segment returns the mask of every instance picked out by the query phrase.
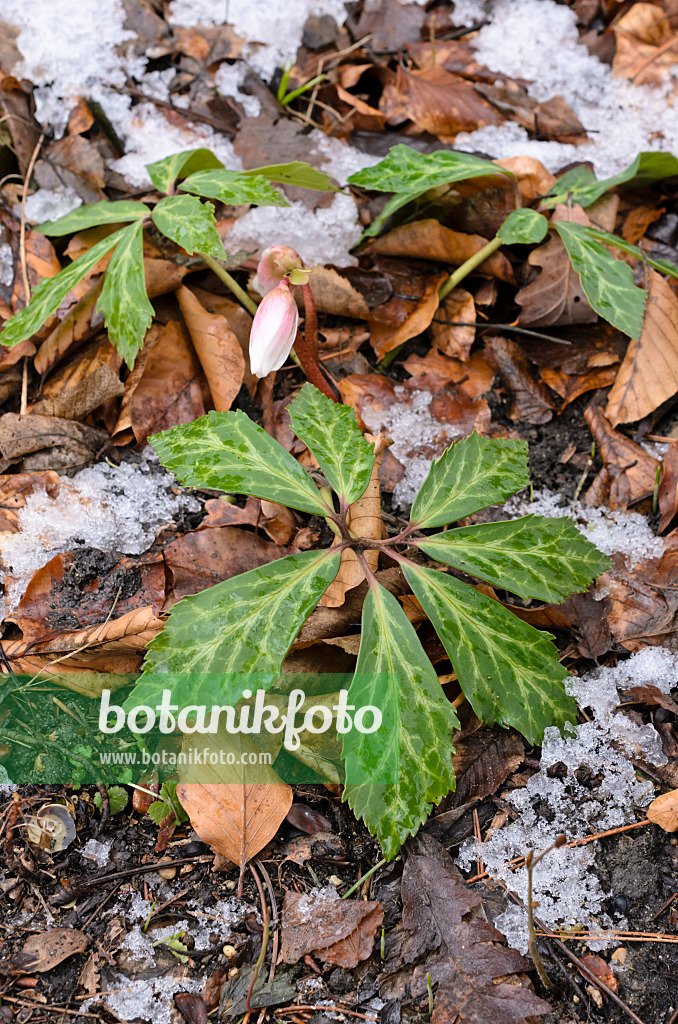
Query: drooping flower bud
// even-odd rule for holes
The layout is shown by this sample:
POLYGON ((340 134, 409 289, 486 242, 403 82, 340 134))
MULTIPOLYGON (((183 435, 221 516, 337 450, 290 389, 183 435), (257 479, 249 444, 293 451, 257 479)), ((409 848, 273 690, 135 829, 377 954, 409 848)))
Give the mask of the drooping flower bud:
POLYGON ((252 281, 252 285, 263 297, 277 286, 286 275, 295 270, 300 270, 303 266, 300 256, 291 247, 284 245, 274 245, 264 250, 258 264, 256 274, 252 281))
POLYGON ((299 319, 299 313, 287 279, 283 278, 263 299, 257 310, 251 329, 249 349, 251 372, 258 377, 264 377, 274 370, 279 369, 288 357, 296 337, 299 319))

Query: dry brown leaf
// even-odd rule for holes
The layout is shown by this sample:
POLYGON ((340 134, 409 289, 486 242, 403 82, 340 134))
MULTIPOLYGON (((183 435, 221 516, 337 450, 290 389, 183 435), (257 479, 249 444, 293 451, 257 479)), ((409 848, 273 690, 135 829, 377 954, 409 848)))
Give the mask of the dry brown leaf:
MULTIPOLYGON (((368 320, 372 347, 380 360, 388 352, 414 337, 424 332, 429 326, 438 307, 439 301, 438 293, 441 285, 446 278, 447 274, 436 274, 426 281, 423 295, 416 295, 416 301, 411 301, 404 297, 395 296, 383 305, 373 310, 368 320)), ((402 280, 398 288, 401 294, 408 291, 409 283, 402 280)), ((418 282, 412 281, 412 289, 416 294, 418 290, 418 282)))
POLYGON ((671 833, 678 830, 678 788, 663 794, 653 800, 646 813, 648 819, 655 824, 659 825, 665 832, 671 833))
POLYGON ((476 311, 473 295, 461 288, 457 288, 452 291, 438 308, 431 323, 430 331, 433 343, 444 355, 461 360, 467 360, 475 338, 476 311), (455 323, 461 320, 461 324, 455 323))
POLYGON ((616 45, 612 68, 615 76, 632 79, 635 84, 654 85, 663 85, 665 75, 675 64, 675 50, 672 46, 663 52, 658 52, 659 46, 669 42, 674 34, 671 24, 661 6, 652 3, 636 2, 629 7, 613 27, 616 45))
POLYGON ((36 181, 41 188, 56 189, 65 187, 72 190, 87 204, 104 200, 106 196, 103 190, 105 167, 104 160, 95 144, 80 135, 68 135, 43 148, 40 158, 36 162, 34 173, 36 181))
POLYGON ((618 368, 619 359, 615 359, 610 365, 600 367, 581 374, 570 374, 547 367, 541 369, 540 375, 545 384, 563 398, 565 407, 582 394, 592 390, 608 387, 614 382, 618 368))
POLYGON ((418 70, 410 71, 399 65, 397 70, 396 89, 400 105, 397 115, 388 119, 391 124, 410 119, 423 131, 436 135, 442 139, 452 140, 459 132, 470 131, 489 125, 500 125, 504 119, 476 90, 472 83, 437 66, 428 65, 418 70))
POLYGON ((658 502, 661 515, 659 527, 659 532, 664 532, 678 513, 678 443, 673 442, 663 460, 658 495, 658 502))
MULTIPOLYGON (((379 239, 373 240, 368 244, 367 251, 387 255, 443 261, 458 267, 487 244, 487 239, 477 235, 454 231, 441 225, 437 220, 431 218, 417 221, 399 226, 379 239)), ((502 253, 495 253, 477 268, 477 273, 490 275, 509 283, 516 284, 510 263, 502 253)))
POLYGON ((640 206, 629 211, 624 221, 621 233, 625 241, 635 245, 644 237, 649 226, 662 216, 665 212, 665 207, 658 207, 640 206))
POLYGON ((625 508, 653 494, 659 462, 638 445, 614 429, 598 407, 589 407, 584 414, 604 464, 584 499, 587 504, 596 505, 606 501, 611 508, 625 508))
POLYGON ((495 366, 504 386, 510 395, 508 415, 514 422, 523 421, 532 424, 543 424, 550 421, 553 415, 554 403, 546 386, 534 378, 530 363, 520 346, 512 340, 499 336, 494 336, 486 341, 486 354, 489 362, 495 366))
POLYGON ((548 171, 537 158, 526 156, 506 158, 495 161, 497 165, 511 171, 516 177, 521 194, 526 205, 544 196, 556 181, 556 177, 548 171))
POLYGON ((483 727, 467 736, 462 735, 456 743, 452 761, 457 781, 452 805, 457 807, 473 799, 483 799, 494 794, 502 783, 517 769, 524 757, 524 744, 520 735, 513 730, 493 729, 483 727))
POLYGON ((30 341, 26 340, 9 349, 0 345, 0 371, 3 371, 13 366, 26 356, 31 356, 35 354, 36 349, 34 344, 30 341))
POLYGON ((178 424, 187 423, 201 416, 211 408, 211 395, 199 361, 189 340, 187 331, 183 324, 171 320, 165 327, 148 355, 142 376, 130 399, 130 416, 137 443, 145 442, 149 435, 178 424))
POLYGON ((414 387, 433 391, 445 388, 450 382, 456 385, 456 389, 471 399, 479 398, 491 390, 496 371, 488 363, 482 350, 475 352, 467 362, 450 358, 432 349, 423 357, 412 353, 403 364, 403 368, 414 377, 409 383, 414 387))
POLYGON ((151 606, 130 611, 119 618, 81 629, 64 631, 55 636, 36 642, 12 641, 4 643, 5 652, 15 672, 33 673, 37 671, 47 672, 51 676, 61 676, 67 672, 95 671, 105 673, 126 673, 138 671, 147 643, 163 629, 164 621, 155 615, 151 606), (55 665, 56 659, 62 659, 55 665))
POLYGON ((293 796, 291 786, 280 783, 228 784, 194 784, 180 783, 177 787, 177 794, 190 819, 192 826, 202 841, 240 867, 242 873, 248 860, 257 855, 273 838, 292 805, 293 796))
POLYGON ((26 498, 37 490, 44 490, 51 497, 56 497, 59 491, 60 479, 57 473, 50 471, 31 473, 18 473, 0 476, 0 534, 4 532, 13 533, 19 532, 18 513, 26 505, 26 498))
MULTIPOLYGON (((567 251, 559 236, 553 233, 548 241, 531 252, 527 259, 530 265, 542 268, 536 279, 519 291, 515 297, 516 302, 521 308, 519 323, 535 326, 597 322, 597 316, 588 303, 578 276, 572 267, 567 251)), ((570 211, 572 221, 589 225, 589 219, 577 205, 570 211)), ((568 210, 561 206, 556 208, 553 219, 568 219, 568 210)))
POLYGON ((50 379, 43 389, 40 400, 29 407, 29 412, 47 416, 52 416, 81 421, 100 405, 123 394, 125 387, 119 375, 122 358, 108 341, 103 341, 69 364, 50 379))
POLYGON ((249 341, 252 323, 252 316, 238 303, 224 296, 209 292, 201 288, 193 287, 191 290, 201 304, 208 312, 217 314, 225 318, 241 347, 245 363, 244 382, 251 396, 255 395, 259 380, 251 374, 249 363, 249 341))
POLYGON ((632 570, 628 569, 621 558, 615 557, 615 567, 603 575, 596 586, 604 592, 609 601, 607 620, 612 636, 628 650, 637 651, 648 645, 662 645, 674 650, 678 648, 678 552, 678 531, 674 531, 666 538, 664 551, 661 557, 644 559, 634 565, 632 570))
POLYGON ((189 533, 166 545, 163 554, 172 581, 173 599, 177 600, 184 596, 197 593, 219 582, 284 556, 288 552, 277 544, 265 540, 257 535, 234 526, 223 526, 219 528, 189 533))
POLYGON ((84 952, 89 944, 89 937, 82 931, 70 928, 54 928, 32 935, 27 939, 21 951, 11 958, 8 965, 11 973, 43 973, 52 969, 69 957, 84 952))
POLYGON ((239 341, 224 317, 207 311, 201 304, 192 291, 182 285, 177 291, 176 295, 192 340, 209 385, 215 409, 219 412, 229 411, 242 385, 245 371, 245 361, 239 341))
POLYGON ((78 97, 70 111, 68 122, 67 131, 69 135, 76 135, 85 133, 93 126, 95 119, 87 103, 82 97, 78 97))
POLYGON ((674 714, 678 714, 678 703, 673 698, 663 693, 658 687, 648 684, 631 687, 625 691, 625 697, 634 701, 639 701, 649 706, 658 706, 670 711, 674 714))
POLYGON ((617 992, 619 983, 617 977, 608 963, 599 956, 588 955, 582 957, 581 960, 589 970, 613 992, 617 992))
POLYGON ((359 319, 368 319, 370 311, 364 298, 351 284, 349 280, 333 269, 328 267, 317 266, 312 268, 309 283, 316 306, 319 312, 359 319))
MULTIPOLYGON (((381 515, 380 484, 379 475, 383 454, 393 441, 382 433, 375 436, 368 433, 364 436, 374 447, 374 464, 369 483, 364 493, 349 509, 347 515, 347 524, 355 535, 367 539, 380 540, 385 536, 381 515)), ((340 607, 344 603, 347 592, 357 586, 365 579, 365 575, 354 551, 346 548, 342 553, 338 574, 320 599, 320 605, 326 607, 340 607)), ((369 549, 364 552, 365 559, 373 573, 378 565, 379 553, 376 549, 369 549)), ((341 539, 336 536, 332 546, 341 543, 341 539)))
POLYGON ((382 904, 376 901, 341 900, 293 892, 288 890, 285 894, 283 906, 282 938, 280 958, 283 962, 293 964, 306 955, 315 955, 322 961, 350 970, 369 957, 373 949, 375 935, 383 920, 384 913, 382 904))
POLYGON ((105 450, 109 440, 107 434, 90 426, 61 418, 35 415, 24 416, 14 413, 6 413, 0 417, 0 467, 5 469, 11 464, 17 465, 24 472, 77 468, 86 465, 105 450))
MULTIPOLYGON (((61 271, 61 265, 56 255, 54 248, 48 238, 36 231, 26 231, 26 257, 27 275, 32 293, 43 279, 55 277, 61 271)), ((15 273, 12 294, 10 303, 13 313, 19 312, 26 304, 23 273, 15 273)), ((38 336, 44 337, 47 332, 44 327, 36 332, 38 336)))
POLYGON ((86 292, 60 321, 42 343, 34 360, 35 370, 43 375, 73 347, 95 334, 103 325, 103 315, 95 313, 95 307, 103 287, 104 280, 103 276, 89 285, 86 292))
POLYGON ((605 415, 614 427, 621 422, 636 422, 652 412, 678 391, 678 297, 667 280, 651 268, 648 272, 648 296, 642 330, 639 339, 630 341, 626 354, 609 395, 605 415))
POLYGON ((583 142, 587 140, 586 131, 572 109, 560 95, 554 95, 545 102, 539 102, 530 96, 525 86, 509 79, 499 83, 476 83, 475 90, 482 96, 504 117, 519 124, 529 132, 545 139, 569 143, 583 142))

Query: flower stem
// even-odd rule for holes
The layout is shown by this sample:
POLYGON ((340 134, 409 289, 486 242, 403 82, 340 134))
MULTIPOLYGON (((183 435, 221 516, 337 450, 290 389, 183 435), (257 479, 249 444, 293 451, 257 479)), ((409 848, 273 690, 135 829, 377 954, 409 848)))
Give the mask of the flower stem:
POLYGON ((469 274, 493 254, 502 244, 502 240, 497 236, 467 260, 444 282, 439 291, 440 302, 469 274))
POLYGON ((317 316, 315 304, 309 284, 301 285, 305 309, 305 324, 304 337, 299 330, 294 345, 294 349, 307 379, 325 395, 336 402, 340 401, 338 393, 325 376, 320 366, 318 355, 317 316))
POLYGON ((216 259, 205 253, 199 252, 198 254, 209 268, 221 279, 245 308, 253 317, 257 311, 257 305, 244 290, 226 270, 221 265, 216 259))

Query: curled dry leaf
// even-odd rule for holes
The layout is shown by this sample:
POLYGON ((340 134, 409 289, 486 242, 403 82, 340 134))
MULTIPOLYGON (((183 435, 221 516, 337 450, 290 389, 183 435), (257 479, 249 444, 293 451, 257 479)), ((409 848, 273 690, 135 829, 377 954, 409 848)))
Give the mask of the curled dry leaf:
POLYGON ((369 315, 369 307, 360 292, 351 285, 350 281, 335 270, 328 267, 316 266, 311 269, 309 284, 318 312, 358 319, 367 319, 369 315))
POLYGON ((472 399, 479 398, 491 390, 496 371, 488 363, 483 352, 477 351, 465 362, 444 355, 432 349, 423 357, 413 354, 403 363, 403 367, 414 377, 410 383, 415 387, 436 391, 451 383, 455 385, 455 389, 472 399))
POLYGON ((231 526, 188 533, 167 545, 163 553, 171 581, 173 601, 185 596, 197 593, 224 580, 284 556, 288 552, 276 543, 272 543, 253 533, 231 526))
POLYGON ((676 646, 676 636, 678 632, 678 588, 675 583, 678 576, 678 531, 674 531, 666 538, 664 553, 658 558, 642 559, 630 569, 620 563, 602 577, 598 586, 604 587, 609 601, 607 624, 614 639, 628 650, 637 651, 648 645, 664 645, 672 648, 676 646))
POLYGON ((399 282, 399 295, 395 295, 386 303, 372 311, 368 321, 372 347, 380 359, 388 352, 414 337, 422 333, 428 328, 439 305, 438 293, 442 284, 447 278, 447 274, 436 274, 426 280, 422 294, 419 290, 416 278, 409 281, 403 280, 399 282), (412 299, 400 295, 412 292, 412 299))
POLYGON ((103 453, 108 444, 108 434, 92 427, 62 418, 37 415, 24 416, 14 413, 7 413, 0 417, 0 469, 13 464, 25 472, 81 468, 103 453))
POLYGON ((31 936, 27 939, 21 951, 11 958, 8 964, 11 974, 28 973, 43 973, 52 969, 69 957, 85 951, 89 943, 89 938, 83 931, 67 928, 55 928, 31 936))
POLYGON ((584 501, 590 505, 598 505, 604 501, 612 508, 625 508, 653 494, 659 462, 638 445, 614 429, 598 407, 589 407, 584 414, 603 462, 603 466, 585 496, 584 501))
POLYGON ((436 65, 410 71, 399 65, 396 80, 396 90, 400 105, 395 116, 388 119, 391 124, 407 119, 411 120, 423 131, 436 135, 442 139, 452 140, 460 131, 471 131, 487 125, 499 125, 503 120, 501 114, 477 92, 472 83, 436 65))
MULTIPOLYGON (((366 440, 374 445, 374 464, 368 485, 364 493, 348 510, 347 523, 355 535, 372 540, 381 540, 385 534, 381 516, 380 486, 379 473, 384 453, 393 441, 384 434, 373 435, 365 433, 366 440)), ((345 549, 341 555, 340 567, 337 575, 320 600, 320 605, 326 607, 340 607, 344 602, 347 591, 359 585, 366 577, 353 549, 345 549)), ((370 569, 374 572, 378 566, 379 552, 374 549, 364 551, 364 557, 370 569)), ((332 547, 341 543, 341 538, 335 537, 332 547)))
POLYGON ((618 979, 607 962, 599 956, 588 955, 582 957, 581 960, 589 970, 613 992, 617 992, 619 983, 618 979))
MULTIPOLYGON (((444 227, 436 220, 431 218, 401 225, 385 235, 369 243, 368 251, 381 253, 385 255, 402 256, 447 262, 454 266, 462 264, 487 244, 487 239, 475 234, 467 234, 444 227)), ((477 273, 493 276, 508 283, 516 283, 510 263, 502 253, 495 253, 477 268, 477 273)))
POLYGON ((554 402, 546 386, 534 377, 530 363, 520 346, 512 340, 499 336, 494 336, 486 341, 486 354, 489 361, 494 364, 503 384, 510 396, 508 415, 514 422, 523 420, 532 424, 543 424, 550 421, 553 415, 554 402))
POLYGON ((586 131, 572 109, 560 95, 553 96, 545 102, 538 102, 530 96, 526 88, 517 82, 509 80, 501 84, 477 83, 474 89, 506 118, 519 124, 531 133, 537 134, 540 138, 570 143, 587 141, 586 131))
POLYGON ((544 166, 538 159, 528 156, 521 156, 496 160, 497 165, 510 171, 515 175, 521 195, 526 206, 545 195, 557 179, 544 166))
POLYGON ((189 288, 181 285, 176 295, 197 354, 206 376, 211 392, 215 410, 221 413, 230 410, 243 382, 245 370, 245 359, 239 342, 225 317, 207 311, 189 288))
POLYGON ((438 308, 432 320, 430 329, 433 344, 446 356, 461 360, 467 360, 475 338, 476 309, 473 295, 461 288, 452 291, 438 308))
POLYGON ((636 422, 651 413, 678 391, 678 296, 667 280, 651 268, 647 274, 648 295, 642 331, 638 340, 630 340, 626 354, 609 395, 605 415, 614 427, 621 422, 636 422))
MULTIPOLYGON (((56 276, 61 271, 61 265, 56 255, 54 248, 48 238, 36 231, 27 231, 26 236, 26 266, 29 285, 32 293, 42 280, 56 276)), ((18 313, 27 303, 27 298, 25 294, 23 273, 15 273, 12 295, 10 302, 13 313, 18 313)), ((43 326, 37 334, 44 337, 47 332, 43 326)))
POLYGON ((119 372, 122 361, 121 357, 108 341, 104 341, 67 365, 50 379, 43 389, 40 400, 29 407, 29 412, 49 416, 54 416, 81 421, 98 407, 110 400, 123 394, 125 387, 120 379, 119 372))
POLYGON ((674 442, 670 446, 668 451, 665 455, 662 464, 662 469, 658 494, 658 502, 661 515, 659 531, 664 532, 678 513, 678 442, 674 442))
POLYGON ((457 783, 453 798, 453 805, 457 807, 473 799, 483 799, 494 794, 502 783, 518 768, 524 758, 524 744, 522 738, 515 730, 491 729, 483 727, 467 736, 462 735, 456 743, 456 749, 452 757, 457 783))
POLYGON ((324 961, 350 970, 369 957, 372 951, 376 932, 383 920, 384 913, 382 904, 376 901, 341 900, 289 891, 285 893, 282 915, 282 938, 280 958, 285 963, 293 964, 306 955, 314 955, 324 961))
POLYGON ((651 803, 647 811, 647 818, 652 822, 658 825, 665 831, 671 833, 678 830, 678 788, 667 793, 662 794, 651 803))

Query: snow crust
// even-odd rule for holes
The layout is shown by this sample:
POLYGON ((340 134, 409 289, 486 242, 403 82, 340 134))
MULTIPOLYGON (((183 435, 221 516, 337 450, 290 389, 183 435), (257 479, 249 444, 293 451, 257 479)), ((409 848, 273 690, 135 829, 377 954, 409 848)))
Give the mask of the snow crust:
POLYGON ((232 65, 224 63, 220 66, 215 75, 215 83, 218 89, 222 94, 235 100, 240 104, 246 116, 251 117, 257 117, 261 112, 261 104, 258 98, 242 91, 242 86, 247 75, 248 68, 244 62, 238 62, 232 65))
MULTIPOLYGON (((90 547, 129 554, 140 554, 151 545, 159 528, 170 521, 181 509, 198 510, 198 502, 189 495, 172 493, 174 478, 169 474, 153 472, 150 461, 137 466, 124 463, 117 467, 101 464, 86 468, 70 479, 62 476, 58 496, 53 499, 43 490, 28 496, 25 507, 18 512, 19 533, 1 535, 0 555, 7 576, 12 577, 7 586, 7 602, 10 609, 16 607, 34 573, 58 553, 84 547, 90 547)), ((0 566, 0 583, 5 576, 0 566)))
MULTIPOLYGON (((640 651, 614 667, 603 667, 565 681, 567 690, 593 719, 566 731, 562 737, 556 728, 546 729, 540 769, 524 786, 505 797, 518 813, 518 818, 480 844, 475 839, 466 841, 460 849, 459 864, 468 870, 479 855, 491 877, 501 880, 525 902, 527 895, 527 877, 524 869, 511 870, 509 862, 533 849, 537 854, 552 844, 560 833, 574 840, 635 821, 633 805, 646 806, 654 796, 652 783, 638 780, 631 759, 641 759, 654 766, 666 763, 658 733, 650 724, 639 725, 616 709, 620 690, 649 683, 666 692, 678 683, 678 655, 655 646, 640 651), (584 769, 594 777, 597 784, 582 785, 574 773, 584 769), (563 778, 549 776, 548 769, 556 765, 567 774, 563 778)), ((533 870, 534 899, 539 903, 538 916, 549 929, 583 927, 598 935, 611 927, 623 928, 626 922, 620 917, 614 921, 601 909, 608 896, 595 873, 597 841, 584 846, 552 850, 533 870)), ((527 952, 527 914, 519 907, 511 906, 495 923, 514 948, 527 952)), ((613 938, 590 941, 590 948, 599 949, 615 943, 613 938)))
POLYGON ((6 287, 11 287, 14 279, 14 264, 12 248, 7 242, 0 244, 0 284, 6 287))
POLYGON ((462 150, 480 150, 496 158, 530 155, 538 159, 551 171, 556 171, 569 162, 591 160, 599 178, 616 174, 630 164, 640 151, 656 150, 678 152, 678 113, 668 97, 677 84, 678 66, 666 77, 663 88, 635 85, 613 75, 610 67, 591 55, 578 41, 575 10, 550 0, 495 0, 486 4, 485 15, 489 20, 472 42, 478 62, 493 71, 529 81, 528 93, 539 101, 546 101, 559 93, 572 108, 590 135, 590 141, 581 145, 530 140, 525 129, 513 122, 483 128, 457 136, 455 145, 462 150))
POLYGON ((80 851, 82 857, 86 859, 94 861, 100 867, 104 867, 108 864, 110 857, 110 852, 112 844, 112 840, 102 841, 92 838, 90 838, 80 851))
MULTIPOLYGON (((66 215, 82 205, 82 200, 73 189, 65 187, 61 189, 50 190, 42 188, 27 197, 25 207, 27 220, 31 223, 40 223, 47 220, 55 220, 66 215)), ((16 211, 20 217, 20 205, 16 211)))

